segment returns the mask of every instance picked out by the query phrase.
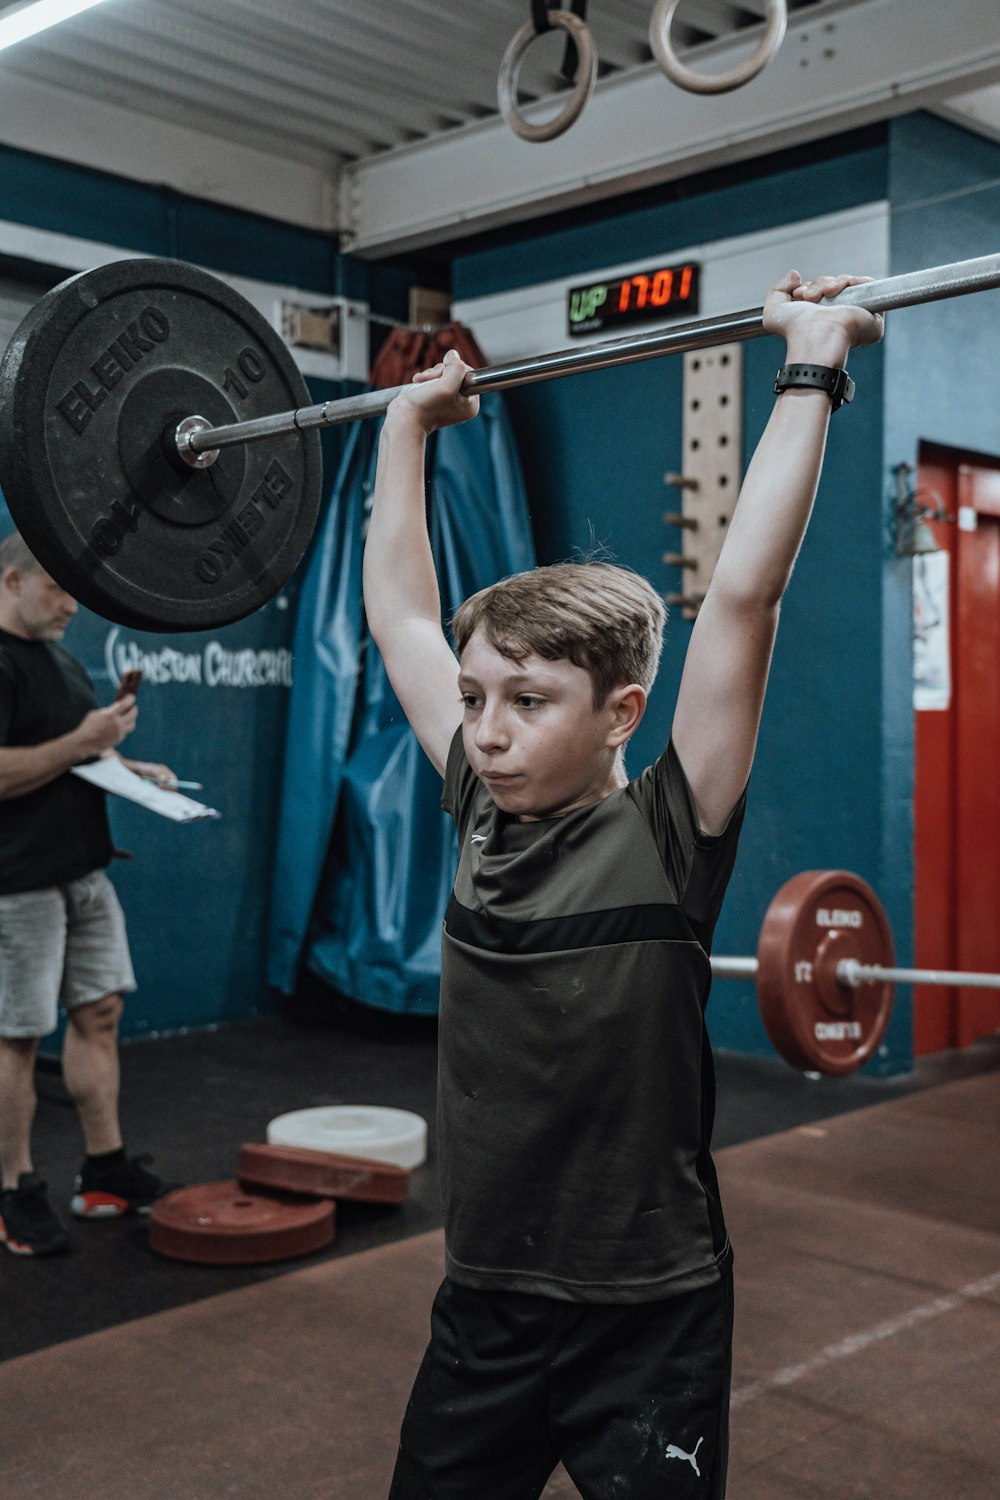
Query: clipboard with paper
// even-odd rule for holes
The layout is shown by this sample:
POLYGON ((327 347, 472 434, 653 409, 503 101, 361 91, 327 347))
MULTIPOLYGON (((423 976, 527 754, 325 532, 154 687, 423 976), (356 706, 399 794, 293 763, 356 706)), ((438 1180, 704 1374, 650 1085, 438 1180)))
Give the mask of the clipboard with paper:
POLYGON ((181 793, 165 789, 129 770, 116 755, 108 755, 94 761, 73 767, 72 773, 108 792, 136 803, 155 813, 177 822, 189 822, 208 818, 217 819, 222 815, 216 810, 181 793))

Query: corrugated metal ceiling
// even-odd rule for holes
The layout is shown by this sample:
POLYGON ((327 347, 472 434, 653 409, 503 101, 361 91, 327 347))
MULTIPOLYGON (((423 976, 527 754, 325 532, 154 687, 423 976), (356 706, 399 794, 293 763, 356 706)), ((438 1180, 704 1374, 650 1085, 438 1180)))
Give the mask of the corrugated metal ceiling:
MULTIPOLYGON (((497 113, 497 72, 505 47, 531 11, 527 0, 264 0, 111 0, 12 49, 2 57, 5 73, 223 139, 313 166, 344 164, 437 135, 497 113)), ((652 59, 646 36, 654 0, 590 0, 587 19, 598 49, 600 76, 644 66, 652 59)), ((765 0, 685 0, 675 23, 674 42, 679 52, 760 25, 765 0)), ((567 86, 560 76, 564 34, 559 32, 534 44, 521 72, 524 99, 554 95, 567 86)), ((819 0, 789 0, 790 15, 807 9, 819 0)))
MULTIPOLYGON (((603 197, 862 124, 911 108, 931 107, 1000 140, 1000 12, 991 0, 788 0, 789 33, 776 59, 749 88, 707 98, 678 89, 652 64, 647 32, 655 0, 588 0, 587 19, 599 57, 599 86, 578 127, 546 146, 526 146, 498 119, 497 77, 504 50, 531 13, 530 0, 109 0, 0 54, 0 143, 342 235, 342 243, 364 254, 385 254, 464 232, 603 197)), ((758 42, 769 0, 680 0, 672 40, 682 59, 714 73, 747 56, 758 42)), ((521 71, 522 101, 560 99, 565 38, 560 30, 533 43, 521 71)))

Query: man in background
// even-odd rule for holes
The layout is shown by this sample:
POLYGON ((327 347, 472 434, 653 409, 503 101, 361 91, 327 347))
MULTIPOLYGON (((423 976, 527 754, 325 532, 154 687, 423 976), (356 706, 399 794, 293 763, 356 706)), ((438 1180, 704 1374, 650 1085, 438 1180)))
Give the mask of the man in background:
MULTIPOLYGON (((123 913, 105 869, 114 854, 103 791, 71 773, 76 764, 111 754, 135 727, 138 710, 132 693, 101 709, 85 669, 59 644, 78 605, 43 569, 15 531, 0 542, 0 1170, 0 1239, 13 1254, 50 1255, 70 1248, 66 1229, 48 1202, 47 1185, 32 1169, 31 1133, 36 1107, 34 1071, 40 1040, 56 1029, 60 1004, 68 1017, 62 1059, 64 1081, 78 1112, 86 1152, 69 1206, 78 1218, 103 1218, 145 1212, 168 1187, 124 1148, 118 1114, 119 1082, 118 1027, 125 993, 135 988, 123 913)), ((177 781, 167 766, 123 760, 128 768, 167 787, 177 781)))

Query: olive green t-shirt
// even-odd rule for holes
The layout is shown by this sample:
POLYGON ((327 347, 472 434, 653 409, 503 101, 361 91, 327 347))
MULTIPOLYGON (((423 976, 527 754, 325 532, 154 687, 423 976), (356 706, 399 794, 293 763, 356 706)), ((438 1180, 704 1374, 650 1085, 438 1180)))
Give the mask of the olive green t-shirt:
POLYGON ((459 731, 450 750, 442 804, 458 823, 459 865, 444 924, 440 1020, 439 1123, 448 1276, 465 1286, 526 1292, 582 1302, 640 1303, 695 1289, 717 1279, 730 1254, 709 1147, 714 1113, 714 1075, 703 1015, 710 985, 710 940, 735 858, 744 805, 742 798, 721 836, 702 835, 689 786, 672 746, 639 777, 604 799, 550 820, 524 823, 500 811, 467 762, 459 731))

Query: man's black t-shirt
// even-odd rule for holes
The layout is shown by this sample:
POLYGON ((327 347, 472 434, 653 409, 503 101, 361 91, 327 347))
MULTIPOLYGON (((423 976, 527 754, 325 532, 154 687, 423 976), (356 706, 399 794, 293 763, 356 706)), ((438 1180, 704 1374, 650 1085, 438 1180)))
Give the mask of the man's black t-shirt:
MULTIPOLYGON (((0 895, 67 883, 109 863, 113 851, 103 791, 67 772, 31 793, 0 801, 0 895)), ((0 746, 15 747, 38 745, 72 731, 98 702, 84 668, 59 644, 25 639, 0 630, 0 746)))

